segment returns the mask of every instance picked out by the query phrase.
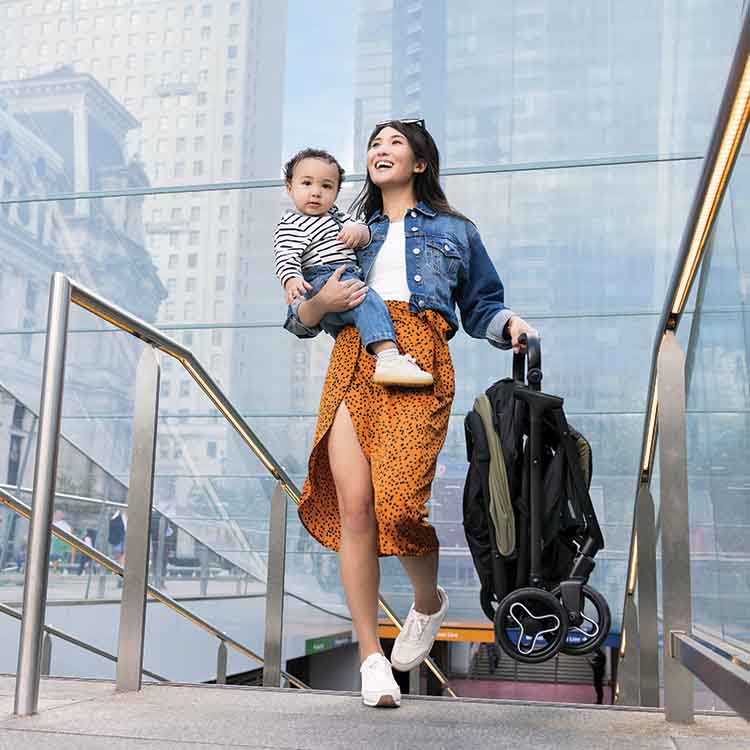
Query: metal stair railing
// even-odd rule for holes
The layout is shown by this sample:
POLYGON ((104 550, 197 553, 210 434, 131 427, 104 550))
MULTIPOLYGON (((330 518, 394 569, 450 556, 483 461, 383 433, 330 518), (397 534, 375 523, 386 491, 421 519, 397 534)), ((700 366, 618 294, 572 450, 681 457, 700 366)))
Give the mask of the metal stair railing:
MULTIPOLYGON (((104 650, 90 644, 52 626, 44 625, 45 636, 42 647, 42 665, 41 669, 42 675, 46 676, 50 675, 50 663, 52 650, 51 643, 51 635, 91 653, 102 657, 117 664, 118 657, 104 650)), ((22 613, 7 605, 0 603, 0 613, 22 622, 22 613)), ((168 678, 162 676, 143 668, 142 674, 158 682, 169 682, 168 678)))
POLYGON ((695 278, 710 248, 711 234, 750 119, 750 6, 742 14, 739 37, 713 132, 685 227, 654 342, 629 551, 616 696, 618 704, 658 706, 660 690, 656 557, 657 535, 661 538, 662 564, 664 699, 666 720, 690 724, 694 719, 693 676, 697 677, 729 705, 750 721, 750 670, 721 654, 717 648, 692 628, 686 430, 685 425, 685 355, 676 336, 695 278), (660 516, 669 522, 657 524, 650 489, 657 444, 660 458, 660 516))
MULTIPOLYGON (((38 707, 41 645, 44 619, 53 510, 70 305, 74 303, 103 320, 143 341, 146 346, 137 367, 132 459, 128 492, 129 515, 125 543, 125 555, 128 565, 124 572, 117 681, 119 690, 140 690, 147 583, 150 520, 152 504, 160 373, 158 351, 177 359, 277 482, 271 502, 264 658, 264 685, 280 686, 287 505, 285 495, 299 505, 301 494, 282 466, 276 461, 191 351, 150 325, 76 283, 60 272, 52 275, 50 293, 33 486, 33 502, 28 544, 22 621, 14 706, 16 715, 35 714, 38 707)), ((430 657, 425 662, 449 695, 456 696, 442 672, 430 657)), ((390 621, 400 630, 402 623, 381 596, 378 602, 390 621)), ((93 555, 104 556, 85 545, 93 555)))
MULTIPOLYGON (((216 557, 246 574, 246 578, 262 583, 262 579, 245 567, 226 556, 193 532, 183 526, 172 516, 165 514, 162 510, 156 509, 160 516, 165 519, 177 530, 188 535, 196 542, 216 557)), ((59 499, 123 509, 127 509, 127 504, 101 498, 97 498, 62 492, 55 492, 55 498, 59 499)), ((341 613, 326 608, 290 590, 284 589, 284 596, 298 601, 307 606, 329 615, 351 622, 351 618, 341 613)), ((5 484, 0 483, 0 491, 5 490, 26 494, 32 494, 31 488, 5 484)), ((161 586, 157 581, 161 579, 157 576, 153 576, 154 585, 157 589, 161 586)), ((0 503, 4 503, 3 497, 0 493, 0 503)))
MULTIPOLYGON (((249 648, 211 624, 156 587, 146 584, 146 591, 153 599, 163 604, 178 615, 192 623, 220 641, 219 661, 223 652, 220 646, 229 647, 244 656, 260 664, 264 664, 264 659, 249 648)), ((51 531, 54 536, 113 573, 124 578, 126 574, 126 569, 78 537, 66 531, 53 522, 51 531)), ((0 488, 0 502, 22 517, 29 519, 33 517, 33 508, 14 496, 6 490, 0 488)), ((304 689, 308 688, 307 684, 282 670, 282 675, 288 682, 296 687, 304 689)), ((141 673, 148 674, 141 666, 141 673)), ((119 657, 114 657, 115 661, 119 662, 119 657)))

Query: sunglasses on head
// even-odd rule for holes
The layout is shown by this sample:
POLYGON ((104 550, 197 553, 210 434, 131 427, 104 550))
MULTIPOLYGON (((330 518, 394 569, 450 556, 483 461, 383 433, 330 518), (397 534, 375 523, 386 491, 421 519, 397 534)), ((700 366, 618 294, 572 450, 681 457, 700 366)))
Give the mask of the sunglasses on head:
POLYGON ((405 125, 414 125, 423 129, 425 126, 425 122, 424 118, 406 118, 402 119, 396 118, 382 121, 375 123, 375 128, 380 128, 391 124, 392 123, 397 123, 405 125))

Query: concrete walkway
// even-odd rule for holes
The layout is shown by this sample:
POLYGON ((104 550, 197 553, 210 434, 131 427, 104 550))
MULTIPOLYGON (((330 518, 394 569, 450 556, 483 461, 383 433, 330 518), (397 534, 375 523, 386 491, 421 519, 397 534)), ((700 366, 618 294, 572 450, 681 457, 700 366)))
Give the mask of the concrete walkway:
POLYGON ((29 718, 12 717, 14 678, 0 677, 0 750, 179 750, 216 750, 220 748, 251 748, 255 750, 476 750, 504 748, 520 750, 750 750, 750 725, 741 719, 699 716, 695 725, 686 727, 665 724, 662 714, 609 708, 582 708, 474 700, 406 698, 400 710, 364 708, 356 695, 314 692, 274 691, 252 688, 177 686, 149 686, 139 694, 116 694, 111 683, 45 679, 42 684, 39 715, 29 718))

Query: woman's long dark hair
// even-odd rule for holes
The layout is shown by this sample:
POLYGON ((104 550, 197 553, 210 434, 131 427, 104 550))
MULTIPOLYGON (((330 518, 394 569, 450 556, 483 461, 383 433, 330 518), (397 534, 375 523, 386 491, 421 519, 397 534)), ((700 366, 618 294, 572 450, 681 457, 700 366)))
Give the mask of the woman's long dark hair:
MULTIPOLYGON (((415 174, 414 181, 414 190, 417 199, 439 213, 451 215, 470 221, 450 205, 439 182, 439 152, 434 140, 426 128, 420 125, 393 120, 375 127, 366 143, 368 152, 375 137, 386 127, 392 127, 405 137, 418 161, 424 161, 428 167, 422 172, 415 174)), ((367 220, 378 210, 383 211, 382 190, 372 182, 368 171, 364 186, 351 205, 349 214, 367 220)))

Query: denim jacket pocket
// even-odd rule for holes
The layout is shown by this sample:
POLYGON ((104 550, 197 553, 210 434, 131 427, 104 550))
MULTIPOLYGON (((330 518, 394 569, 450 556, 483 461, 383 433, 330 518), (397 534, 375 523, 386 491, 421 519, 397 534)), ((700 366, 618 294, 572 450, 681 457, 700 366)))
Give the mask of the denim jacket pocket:
POLYGON ((459 269, 462 263, 462 254, 460 248, 450 239, 438 237, 427 237, 425 241, 426 249, 430 264, 433 270, 438 273, 453 279, 457 277, 459 269))

